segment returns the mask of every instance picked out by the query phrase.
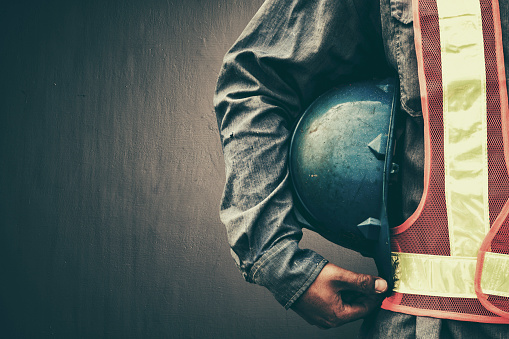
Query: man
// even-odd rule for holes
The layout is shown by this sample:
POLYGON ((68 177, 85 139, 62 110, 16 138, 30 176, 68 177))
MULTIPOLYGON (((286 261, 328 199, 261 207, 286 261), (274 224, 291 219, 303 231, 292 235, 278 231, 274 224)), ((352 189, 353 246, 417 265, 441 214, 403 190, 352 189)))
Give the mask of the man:
MULTIPOLYGON (((226 184, 221 206, 221 219, 226 225, 233 256, 246 280, 267 287, 285 308, 291 308, 310 323, 323 328, 333 327, 371 315, 363 327, 362 335, 366 337, 399 338, 465 337, 502 338, 509 336, 509 325, 479 322, 461 321, 432 316, 426 317, 378 309, 387 291, 387 283, 381 278, 350 272, 332 264, 315 252, 298 248, 298 243, 302 236, 301 226, 296 219, 287 166, 287 156, 292 127, 307 106, 320 94, 334 85, 361 79, 394 75, 399 76, 401 113, 397 154, 400 167, 400 206, 392 212, 391 220, 395 226, 410 218, 419 207, 423 193, 425 128, 422 114, 411 0, 351 1, 326 0, 314 1, 266 1, 225 57, 217 87, 215 105, 226 164, 226 184), (344 300, 348 290, 357 292, 354 300, 344 300)), ((508 2, 500 0, 505 55, 509 55, 507 39, 509 35, 508 2)))

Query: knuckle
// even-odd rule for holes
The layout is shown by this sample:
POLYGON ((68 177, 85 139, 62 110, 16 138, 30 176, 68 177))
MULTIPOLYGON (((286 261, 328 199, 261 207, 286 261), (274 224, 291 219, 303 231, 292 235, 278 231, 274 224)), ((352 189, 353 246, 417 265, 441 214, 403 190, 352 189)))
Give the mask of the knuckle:
POLYGON ((337 318, 329 318, 331 319, 327 319, 326 323, 325 321, 326 327, 327 328, 331 328, 338 327, 340 324, 340 320, 337 318))
POLYGON ((321 319, 317 324, 318 327, 322 329, 329 329, 333 327, 334 321, 329 317, 327 318, 321 319))
POLYGON ((345 314, 345 310, 340 308, 336 308, 334 311, 334 315, 330 318, 328 322, 330 323, 331 327, 338 327, 346 323, 345 318, 346 316, 347 318, 347 314, 345 314))
POLYGON ((357 278, 357 285, 363 290, 367 290, 371 288, 374 288, 374 281, 372 277, 368 275, 360 274, 359 274, 357 278))

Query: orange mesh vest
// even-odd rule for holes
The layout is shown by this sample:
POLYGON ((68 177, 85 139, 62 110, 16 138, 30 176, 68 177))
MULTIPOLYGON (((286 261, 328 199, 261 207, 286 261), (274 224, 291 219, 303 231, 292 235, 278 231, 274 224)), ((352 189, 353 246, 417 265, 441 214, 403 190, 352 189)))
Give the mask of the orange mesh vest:
POLYGON ((508 173, 509 147, 508 103, 502 45, 498 0, 413 0, 415 37, 425 130, 425 154, 424 193, 420 204, 414 214, 403 224, 394 228, 391 237, 396 284, 393 295, 384 301, 382 308, 408 314, 487 323, 509 323, 509 177, 508 173))

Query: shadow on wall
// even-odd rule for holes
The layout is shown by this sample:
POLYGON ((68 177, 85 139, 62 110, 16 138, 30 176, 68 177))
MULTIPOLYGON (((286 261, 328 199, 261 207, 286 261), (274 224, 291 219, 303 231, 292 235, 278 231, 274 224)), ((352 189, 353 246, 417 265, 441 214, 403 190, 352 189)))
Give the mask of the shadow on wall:
MULTIPOLYGON (((264 289, 244 282, 230 257, 224 228, 218 219, 218 206, 224 178, 223 163, 211 100, 222 57, 260 5, 261 1, 236 0, 202 1, 70 1, 49 0, 12 2, 1 12, 0 82, 2 97, 0 101, 0 221, 0 264, 3 272, 0 281, 0 336, 23 338, 304 338, 353 337, 358 323, 345 328, 324 332, 308 325, 291 311, 284 311, 264 289)), ((313 234, 305 237, 304 246, 313 247, 333 261, 348 262, 345 267, 373 270, 372 265, 347 252, 332 247, 313 234)))

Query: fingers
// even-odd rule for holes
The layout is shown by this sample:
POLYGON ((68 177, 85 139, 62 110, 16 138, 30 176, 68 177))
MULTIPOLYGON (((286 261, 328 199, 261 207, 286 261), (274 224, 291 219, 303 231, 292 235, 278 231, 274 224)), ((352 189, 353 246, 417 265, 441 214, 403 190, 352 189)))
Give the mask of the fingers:
POLYGON ((319 317, 313 319, 314 324, 320 328, 331 328, 340 326, 350 322, 365 318, 367 316, 375 309, 380 306, 383 299, 376 295, 367 296, 359 294, 359 296, 351 303, 342 302, 341 299, 334 305, 332 314, 323 314, 319 317))
POLYGON ((335 320, 326 322, 331 327, 335 327, 353 321, 364 318, 380 305, 384 298, 382 294, 386 292, 388 288, 387 282, 381 278, 369 275, 356 273, 334 265, 334 276, 335 284, 338 289, 339 303, 336 304, 335 315, 335 320))
POLYGON ((356 273, 348 270, 343 269, 338 267, 336 279, 340 283, 341 287, 364 293, 371 294, 378 294, 386 292, 388 287, 387 283, 383 278, 376 277, 369 275, 356 273))
POLYGON ((387 290, 387 283, 383 279, 368 275, 355 273, 341 268, 332 264, 328 263, 322 270, 316 279, 301 297, 296 301, 292 307, 298 314, 311 324, 323 328, 337 327, 351 321, 366 317, 371 312, 380 305, 383 299, 382 293, 387 290))
POLYGON ((341 317, 341 324, 342 324, 358 320, 364 318, 374 310, 381 303, 381 299, 372 296, 371 298, 363 300, 359 299, 354 303, 350 304, 344 303, 342 308, 341 317))

